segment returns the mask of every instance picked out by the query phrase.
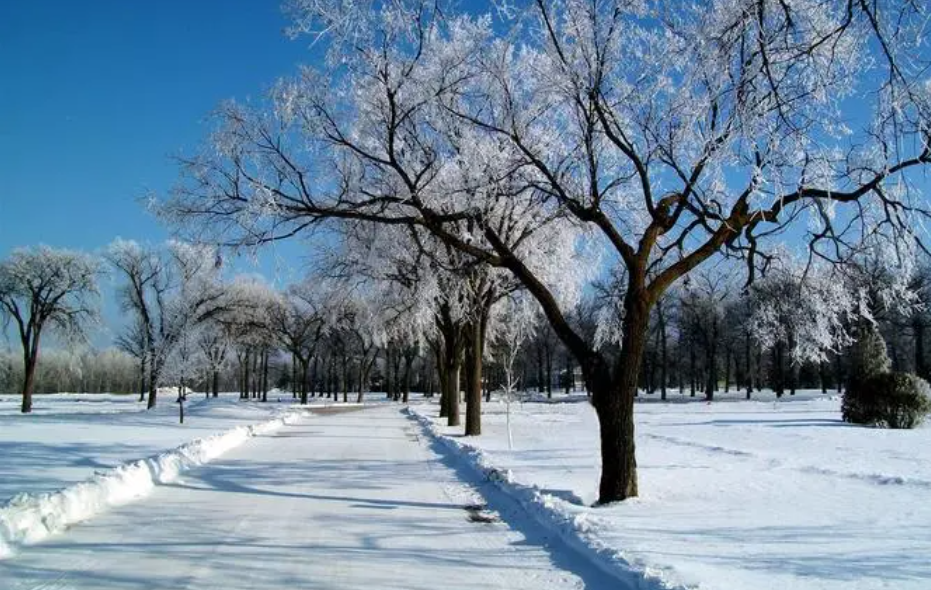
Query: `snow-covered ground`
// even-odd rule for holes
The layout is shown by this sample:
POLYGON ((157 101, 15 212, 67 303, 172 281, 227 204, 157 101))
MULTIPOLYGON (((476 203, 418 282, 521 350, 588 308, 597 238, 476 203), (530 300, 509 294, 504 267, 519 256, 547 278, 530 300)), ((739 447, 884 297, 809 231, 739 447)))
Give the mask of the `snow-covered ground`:
MULTIPOLYGON (((49 492, 89 478, 97 471, 112 468, 125 462, 150 456, 197 438, 205 437, 237 426, 254 424, 269 418, 282 408, 275 394, 268 403, 238 401, 236 393, 227 393, 216 399, 204 400, 203 394, 190 394, 185 409, 185 424, 179 424, 176 395, 162 395, 155 410, 145 412, 145 404, 132 395, 86 394, 60 394, 35 396, 33 414, 24 415, 19 412, 20 396, 11 394, 0 394, 0 507, 16 494, 49 492)), ((290 396, 282 396, 282 402, 290 402, 290 396)))
POLYGON ((259 436, 206 465, 184 473, 176 482, 156 487, 146 501, 117 507, 0 563, 0 588, 7 590, 66 588, 75 590, 185 588, 278 590, 286 588, 443 589, 565 590, 618 588, 611 578, 546 534, 512 501, 492 489, 483 497, 489 483, 471 477, 420 434, 420 427, 404 417, 396 403, 357 411, 300 418, 273 433, 259 436))
POLYGON ((466 462, 482 469, 501 469, 494 477, 503 489, 518 496, 543 521, 556 528, 610 570, 632 572, 629 579, 661 581, 665 585, 727 590, 764 589, 931 589, 931 426, 909 432, 853 427, 841 422, 838 397, 817 392, 800 392, 777 401, 771 394, 754 394, 756 401, 745 402, 737 392, 710 404, 673 393, 669 403, 655 403, 658 396, 642 396, 637 408, 637 439, 641 497, 612 507, 589 508, 596 497, 599 464, 596 416, 582 395, 556 400, 570 403, 513 403, 511 409, 514 449, 508 450, 505 403, 486 403, 482 437, 465 439, 440 424, 434 404, 415 406, 417 412, 431 417, 436 431, 453 435, 444 442, 462 451, 466 462))

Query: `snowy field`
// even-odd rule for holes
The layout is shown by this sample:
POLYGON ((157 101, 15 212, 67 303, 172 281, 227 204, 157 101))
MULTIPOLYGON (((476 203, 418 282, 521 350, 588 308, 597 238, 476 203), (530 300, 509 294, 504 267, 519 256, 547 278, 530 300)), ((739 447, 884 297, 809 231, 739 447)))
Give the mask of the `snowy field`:
POLYGON ((582 395, 556 400, 564 403, 512 403, 513 450, 508 450, 505 404, 497 400, 485 406, 482 437, 465 439, 440 424, 434 405, 416 405, 416 412, 432 417, 437 432, 453 435, 446 442, 461 448, 470 463, 482 469, 501 469, 500 485, 516 494, 545 521, 555 523, 589 555, 618 572, 631 572, 630 581, 653 580, 660 587, 693 587, 726 590, 767 589, 931 589, 931 428, 927 425, 910 432, 851 427, 840 420, 839 399, 816 391, 776 400, 772 395, 754 394, 756 401, 741 401, 739 393, 713 403, 672 394, 669 403, 653 403, 658 396, 642 397, 637 407, 639 472, 641 497, 613 507, 594 509, 587 507, 596 499, 598 468, 596 416, 582 395))
MULTIPOLYGON (((145 404, 134 395, 80 394, 36 395, 32 415, 20 414, 20 396, 11 394, 0 395, 0 491, 0 507, 16 494, 49 492, 89 478, 98 471, 112 468, 127 461, 143 458, 177 446, 196 438, 204 437, 239 426, 257 423, 268 419, 282 408, 276 396, 267 403, 239 401, 236 393, 223 394, 217 399, 205 400, 202 394, 190 394, 185 409, 185 424, 179 424, 176 396, 165 393, 153 411, 145 411, 145 404)), ((290 402, 290 396, 281 400, 290 402)))

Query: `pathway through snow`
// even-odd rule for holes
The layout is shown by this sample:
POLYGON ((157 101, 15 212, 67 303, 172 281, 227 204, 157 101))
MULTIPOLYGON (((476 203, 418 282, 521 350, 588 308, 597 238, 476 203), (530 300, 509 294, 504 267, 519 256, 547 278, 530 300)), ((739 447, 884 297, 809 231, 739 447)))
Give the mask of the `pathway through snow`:
POLYGON ((258 437, 213 463, 186 473, 175 483, 159 487, 145 501, 113 510, 36 546, 24 548, 21 554, 0 564, 0 587, 11 590, 44 589, 243 588, 255 589, 308 588, 422 589, 444 588, 613 588, 618 584, 554 539, 548 539, 513 502, 500 495, 488 497, 495 512, 476 508, 486 501, 477 491, 487 487, 481 482, 463 483, 458 472, 419 438, 419 427, 391 406, 298 420, 270 435, 258 437))

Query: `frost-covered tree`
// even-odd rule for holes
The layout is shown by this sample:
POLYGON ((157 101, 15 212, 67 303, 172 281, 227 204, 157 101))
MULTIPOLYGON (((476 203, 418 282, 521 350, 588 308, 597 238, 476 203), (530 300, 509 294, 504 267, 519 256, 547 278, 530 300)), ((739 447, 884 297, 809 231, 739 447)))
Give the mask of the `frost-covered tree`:
POLYGON ((279 294, 257 276, 239 276, 234 279, 227 289, 228 305, 221 308, 213 315, 212 320, 221 326, 234 349, 238 367, 238 378, 241 399, 258 398, 261 394, 263 401, 267 401, 269 358, 278 341, 274 328, 272 317, 279 301, 279 294))
POLYGON ((714 0, 704 3, 628 0, 515 2, 512 23, 464 15, 442 1, 293 0, 289 4, 297 33, 311 33, 329 46, 327 62, 277 86, 266 107, 223 106, 213 144, 183 166, 187 178, 163 211, 173 221, 222 232, 227 239, 256 244, 289 236, 330 218, 422 228, 447 247, 512 274, 538 302, 553 329, 581 365, 601 427, 602 471, 598 501, 606 503, 638 495, 633 410, 652 309, 663 293, 693 269, 722 252, 745 258, 751 280, 775 255, 784 228, 796 222, 813 256, 842 263, 859 241, 880 234, 896 245, 912 238, 913 218, 926 213, 911 180, 931 161, 928 137, 931 114, 924 6, 916 2, 714 0), (620 346, 602 349, 584 338, 567 319, 570 312, 546 276, 551 264, 528 241, 548 227, 566 250, 593 238, 625 272, 619 317, 620 346))
POLYGON ((39 354, 41 338, 48 328, 64 338, 79 338, 84 336, 86 325, 97 318, 98 278, 103 269, 96 258, 82 253, 40 246, 33 249, 17 249, 5 260, 0 263, 0 317, 14 324, 22 349, 23 371, 21 412, 31 413, 35 374, 39 354))
POLYGON ((297 366, 294 389, 300 396, 301 404, 308 404, 308 395, 314 387, 309 377, 311 361, 315 359, 318 347, 329 326, 327 317, 330 310, 327 305, 329 297, 328 289, 308 279, 307 281, 289 287, 269 308, 269 326, 278 339, 282 347, 291 354, 297 366))
POLYGON ((203 361, 203 365, 209 386, 205 387, 205 396, 217 398, 219 394, 220 373, 228 366, 230 358, 230 350, 232 346, 228 333, 219 322, 212 321, 199 330, 196 336, 196 344, 200 351, 203 361))
POLYGON ((191 340, 195 331, 208 321, 238 307, 238 298, 222 283, 216 255, 211 248, 173 241, 160 248, 150 248, 131 241, 117 239, 109 247, 105 256, 123 281, 119 294, 122 308, 133 317, 126 338, 144 342, 146 351, 144 361, 148 368, 148 409, 154 408, 157 402, 157 387, 161 382, 166 364, 183 337, 191 340))

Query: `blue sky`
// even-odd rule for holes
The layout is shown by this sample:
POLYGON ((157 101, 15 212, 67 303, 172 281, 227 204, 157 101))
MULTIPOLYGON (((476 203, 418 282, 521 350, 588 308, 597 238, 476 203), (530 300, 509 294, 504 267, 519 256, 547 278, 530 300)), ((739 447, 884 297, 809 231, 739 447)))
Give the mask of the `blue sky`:
MULTIPOLYGON (((137 201, 148 192, 164 193, 178 176, 170 156, 194 150, 205 133, 204 117, 223 99, 257 97, 279 77, 318 57, 305 39, 292 41, 282 33, 287 23, 277 1, 166 0, 143 2, 120 0, 32 0, 0 3, 0 259, 16 247, 40 243, 97 252, 117 236, 150 242, 165 240, 168 234, 137 201)), ((304 256, 301 243, 278 244, 256 263, 242 258, 234 265, 244 271, 262 272, 270 279, 289 283, 304 256)), ((97 345, 107 345, 119 324, 110 281, 104 287, 104 317, 110 327, 93 338, 97 345)))
POLYGON ((229 97, 244 98, 261 94, 278 76, 292 72, 298 63, 316 59, 306 39, 291 41, 282 32, 286 22, 277 1, 162 0, 158 2, 45 0, 0 3, 0 258, 14 247, 39 243, 88 250, 99 249, 116 236, 156 242, 168 235, 142 208, 137 199, 148 191, 165 193, 178 174, 169 156, 194 149, 205 132, 204 118, 219 101, 229 97))

